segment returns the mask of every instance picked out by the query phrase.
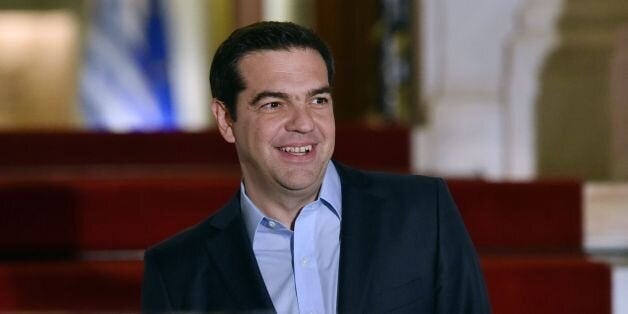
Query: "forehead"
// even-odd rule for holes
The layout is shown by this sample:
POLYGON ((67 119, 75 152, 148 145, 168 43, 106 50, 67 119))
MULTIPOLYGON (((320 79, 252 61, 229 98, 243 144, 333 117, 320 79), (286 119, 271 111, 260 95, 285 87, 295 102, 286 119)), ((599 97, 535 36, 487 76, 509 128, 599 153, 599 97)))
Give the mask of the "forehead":
POLYGON ((327 67, 322 57, 316 50, 309 48, 289 48, 291 49, 271 50, 261 50, 248 53, 241 58, 238 63, 238 71, 245 84, 245 88, 250 87, 259 83, 268 83, 276 80, 283 81, 290 80, 294 81, 315 80, 323 79, 328 85, 327 78, 327 67))

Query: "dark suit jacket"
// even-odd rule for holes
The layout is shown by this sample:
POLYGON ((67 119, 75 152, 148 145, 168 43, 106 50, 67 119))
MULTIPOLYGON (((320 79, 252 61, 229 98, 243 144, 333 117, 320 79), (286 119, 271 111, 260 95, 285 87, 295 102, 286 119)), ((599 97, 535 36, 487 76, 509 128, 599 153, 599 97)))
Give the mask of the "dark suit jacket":
MULTIPOLYGON (((490 313, 486 291, 476 254, 456 207, 442 179, 419 176, 407 176, 357 171, 335 163, 341 179, 342 197, 342 212, 337 312, 408 313, 490 313)), ((148 250, 145 255, 145 268, 142 301, 142 311, 274 311, 272 302, 266 289, 251 246, 240 210, 238 194, 224 208, 201 223, 148 250)))

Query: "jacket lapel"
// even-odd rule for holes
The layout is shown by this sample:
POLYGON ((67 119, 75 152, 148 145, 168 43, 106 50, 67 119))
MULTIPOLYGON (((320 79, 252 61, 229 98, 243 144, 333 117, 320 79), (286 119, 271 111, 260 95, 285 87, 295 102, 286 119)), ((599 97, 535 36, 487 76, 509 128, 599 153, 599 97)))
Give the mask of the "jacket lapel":
MULTIPOLYGON (((338 312, 365 312, 366 299, 371 277, 371 262, 378 246, 376 231, 378 222, 385 205, 383 199, 368 191, 368 179, 361 173, 334 162, 340 175, 342 194, 342 220, 341 225, 338 294, 338 312)), ((274 311, 272 301, 266 289, 249 240, 241 214, 238 194, 215 216, 211 223, 217 231, 206 241, 210 257, 215 263, 223 277, 226 287, 234 297, 238 310, 267 310, 274 311)))
POLYGON ((338 296, 338 312, 365 312, 366 296, 370 285, 371 271, 371 265, 377 244, 375 231, 378 230, 377 225, 384 203, 382 199, 371 193, 367 192, 368 184, 367 179, 361 174, 336 163, 341 180, 342 196, 342 218, 340 242, 340 254, 338 296))
POLYGON ((274 311, 273 305, 264 283, 251 246, 240 210, 239 193, 213 218, 212 226, 219 230, 207 242, 210 257, 216 264, 225 281, 225 287, 233 294, 238 310, 269 310, 274 311))

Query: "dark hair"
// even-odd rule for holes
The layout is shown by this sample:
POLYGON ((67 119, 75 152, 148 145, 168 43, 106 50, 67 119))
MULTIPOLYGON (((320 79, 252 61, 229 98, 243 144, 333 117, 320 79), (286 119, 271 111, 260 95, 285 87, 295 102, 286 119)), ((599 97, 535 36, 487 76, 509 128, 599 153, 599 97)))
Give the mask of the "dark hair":
POLYGON ((211 95, 224 103, 232 119, 236 119, 236 108, 237 95, 245 88, 243 80, 238 70, 238 61, 249 53, 262 50, 287 50, 291 48, 311 48, 317 51, 326 63, 329 84, 332 83, 334 71, 333 58, 329 49, 322 39, 317 36, 312 30, 290 22, 275 22, 265 21, 252 24, 236 30, 220 45, 216 52, 211 65, 210 74, 211 95))

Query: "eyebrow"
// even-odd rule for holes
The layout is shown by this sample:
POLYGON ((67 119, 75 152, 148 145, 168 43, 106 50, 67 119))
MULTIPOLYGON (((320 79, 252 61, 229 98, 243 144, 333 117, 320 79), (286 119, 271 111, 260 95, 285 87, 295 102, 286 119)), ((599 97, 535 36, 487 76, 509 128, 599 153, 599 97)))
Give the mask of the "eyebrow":
POLYGON ((254 98, 252 99, 250 103, 251 105, 255 104, 262 99, 268 97, 286 99, 290 98, 289 97, 287 93, 279 92, 267 91, 263 91, 257 94, 256 94, 254 98))
MULTIPOLYGON (((283 92, 269 91, 263 91, 257 94, 253 98, 250 103, 251 105, 255 104, 264 98, 268 97, 284 99, 285 100, 290 98, 288 94, 283 92)), ((328 85, 320 88, 314 89, 307 93, 308 97, 311 97, 318 94, 331 93, 331 89, 328 85)))
POLYGON ((331 88, 328 86, 324 86, 326 87, 320 87, 322 88, 315 89, 309 92, 308 95, 310 97, 318 94, 322 94, 327 93, 331 94, 331 88))

